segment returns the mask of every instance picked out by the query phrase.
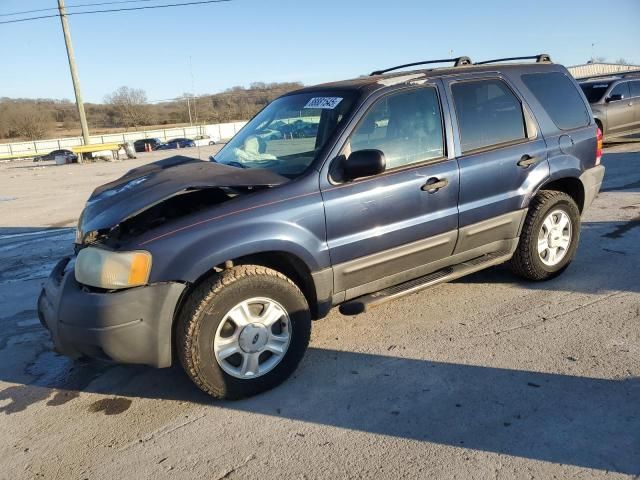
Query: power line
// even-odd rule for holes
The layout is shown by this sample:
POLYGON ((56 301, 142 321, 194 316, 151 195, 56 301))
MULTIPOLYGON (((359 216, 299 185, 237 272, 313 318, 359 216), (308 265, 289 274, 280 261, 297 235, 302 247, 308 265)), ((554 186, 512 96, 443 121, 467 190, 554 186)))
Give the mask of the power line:
MULTIPOLYGON (((157 0, 117 0, 113 1, 94 3, 89 3, 73 5, 67 5, 65 9, 74 8, 79 8, 89 6, 95 6, 116 4, 133 3, 138 3, 152 1, 159 1, 157 0)), ((41 12, 46 11, 54 11, 58 10, 55 6, 50 8, 37 9, 15 12, 8 13, 4 13, 0 14, 0 17, 21 15, 24 14, 41 12)))
MULTIPOLYGON (((199 1, 193 1, 181 3, 166 4, 123 8, 99 10, 76 12, 67 12, 66 16, 76 15, 120 12, 163 8, 209 4, 230 2, 234 0, 201 0, 199 1)), ((19 19, 1 21, 0 24, 6 24, 30 21, 35 20, 49 18, 59 17, 59 14, 51 14, 49 15, 44 15, 19 19)))

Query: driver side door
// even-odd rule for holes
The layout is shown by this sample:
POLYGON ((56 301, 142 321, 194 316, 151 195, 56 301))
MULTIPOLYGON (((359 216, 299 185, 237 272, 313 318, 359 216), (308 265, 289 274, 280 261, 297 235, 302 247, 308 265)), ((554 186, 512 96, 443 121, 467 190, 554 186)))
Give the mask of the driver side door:
POLYGON ((348 299, 426 274, 423 266, 452 254, 458 236, 458 169, 456 160, 448 157, 445 139, 444 116, 438 84, 396 90, 378 99, 361 118, 332 164, 329 182, 321 187, 325 207, 327 240, 334 272, 334 292, 345 292, 348 299), (382 151, 386 160, 386 170, 381 174, 349 181, 340 179, 340 165, 353 151, 375 149, 382 151), (429 184, 439 182, 442 186, 437 189, 429 189, 429 184))

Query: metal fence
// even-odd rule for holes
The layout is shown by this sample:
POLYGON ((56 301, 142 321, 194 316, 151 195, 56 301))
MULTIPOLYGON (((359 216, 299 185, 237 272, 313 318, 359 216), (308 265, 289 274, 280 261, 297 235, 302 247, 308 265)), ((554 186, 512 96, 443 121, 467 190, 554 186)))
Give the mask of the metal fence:
MULTIPOLYGON (((90 136, 90 144, 134 142, 133 141, 146 138, 158 138, 162 141, 180 137, 193 138, 200 135, 209 135, 213 141, 227 140, 234 136, 247 122, 237 122, 172 128, 97 135, 90 136)), ((53 150, 62 149, 84 145, 82 137, 68 137, 55 139, 0 144, 0 156, 14 156, 23 155, 27 157, 34 155, 49 153, 53 150)))

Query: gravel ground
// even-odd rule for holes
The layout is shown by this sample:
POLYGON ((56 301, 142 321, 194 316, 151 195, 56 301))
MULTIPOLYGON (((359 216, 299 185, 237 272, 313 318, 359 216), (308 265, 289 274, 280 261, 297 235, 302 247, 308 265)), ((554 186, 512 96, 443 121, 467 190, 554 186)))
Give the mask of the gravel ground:
MULTIPOLYGON (((70 251, 74 224, 89 193, 97 186, 161 155, 157 152, 122 162, 53 167, 21 162, 0 165, 0 478, 205 478, 209 479, 266 478, 639 478, 640 470, 640 144, 632 142, 609 146, 603 161, 607 168, 603 191, 584 217, 581 244, 573 267, 553 281, 533 284, 518 280, 501 266, 404 298, 355 317, 342 316, 336 310, 315 325, 309 352, 294 377, 280 387, 260 396, 237 402, 219 402, 199 392, 178 367, 163 370, 72 361, 52 353, 50 340, 36 318, 35 303, 40 286, 58 258, 70 251)), ((202 159, 207 157, 212 149, 201 148, 202 159)))

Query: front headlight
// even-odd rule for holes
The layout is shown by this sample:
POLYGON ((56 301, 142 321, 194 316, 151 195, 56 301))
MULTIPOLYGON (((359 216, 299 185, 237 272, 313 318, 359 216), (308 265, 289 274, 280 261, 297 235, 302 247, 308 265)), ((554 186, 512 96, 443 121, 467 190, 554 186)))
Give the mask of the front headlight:
POLYGON ((81 250, 78 254, 75 265, 75 278, 79 283, 95 287, 107 289, 120 289, 143 285, 148 282, 152 263, 152 257, 150 253, 145 251, 115 252, 92 247, 88 247, 81 250))

